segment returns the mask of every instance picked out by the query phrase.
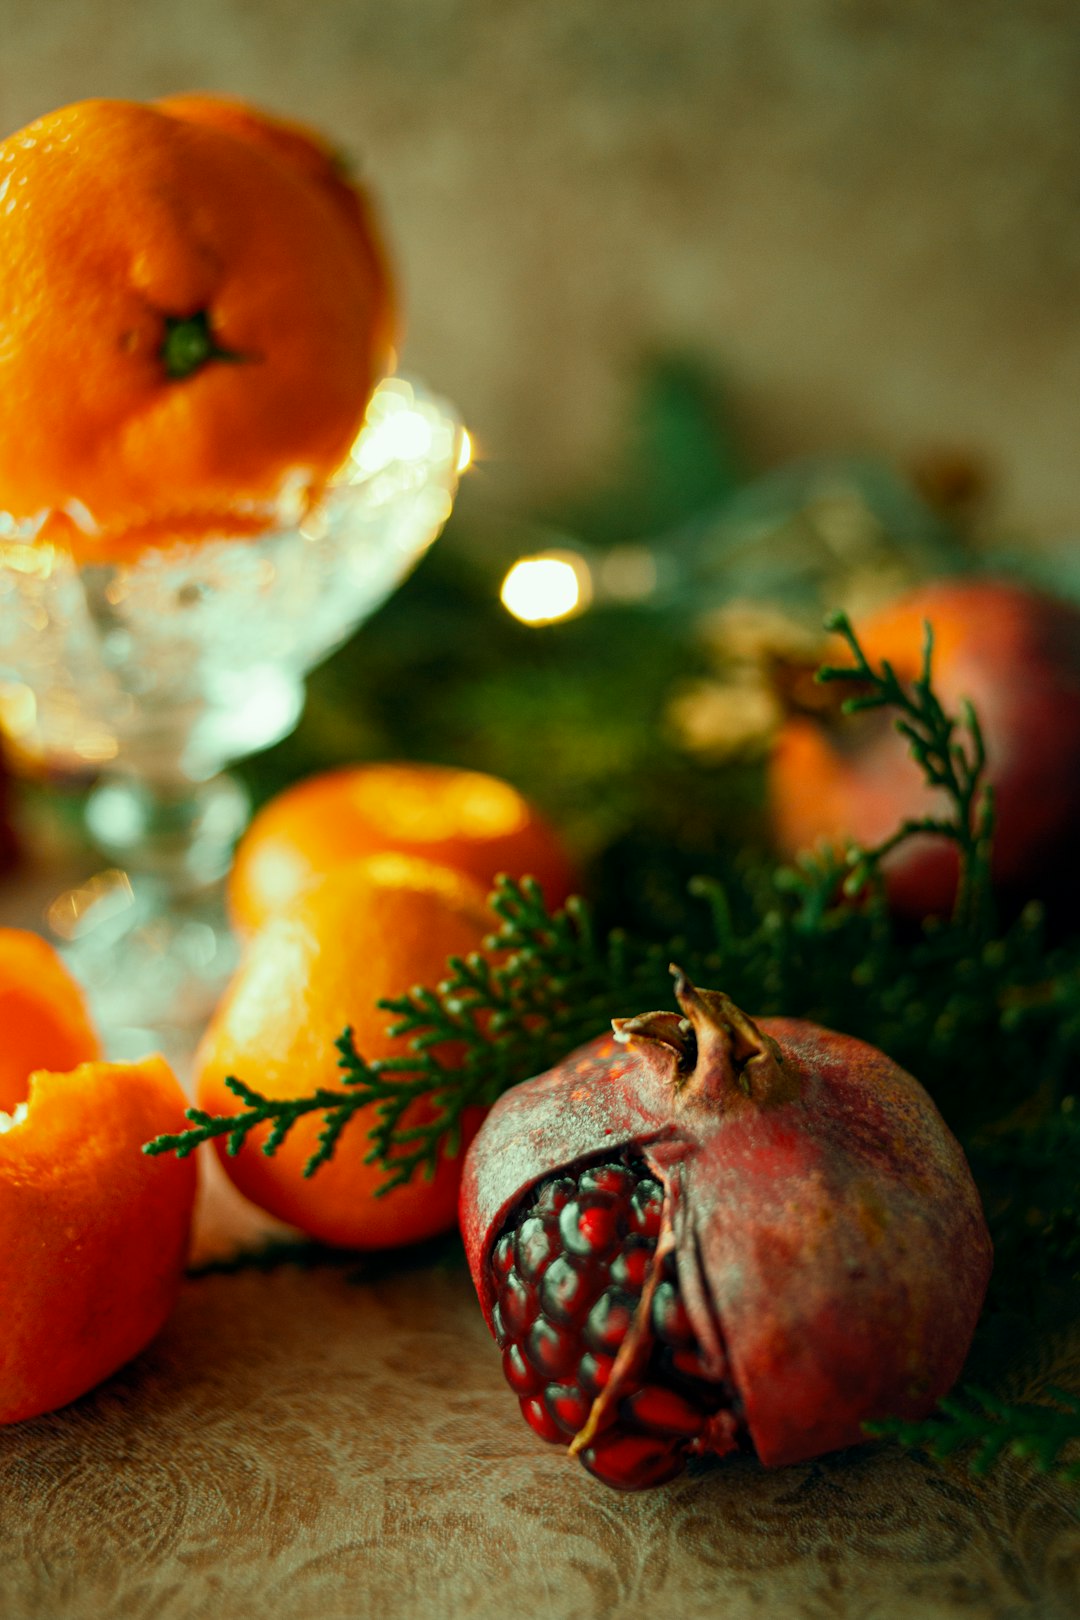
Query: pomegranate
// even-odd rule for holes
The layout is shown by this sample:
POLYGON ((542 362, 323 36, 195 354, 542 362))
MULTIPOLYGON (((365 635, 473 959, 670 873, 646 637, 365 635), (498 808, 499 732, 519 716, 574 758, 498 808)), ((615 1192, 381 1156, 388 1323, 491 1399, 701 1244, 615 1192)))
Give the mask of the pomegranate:
MULTIPOLYGON (((1080 612, 1070 605, 1009 582, 978 580, 937 583, 913 592, 856 627, 869 662, 876 667, 887 659, 903 682, 915 681, 920 671, 924 620, 934 626, 933 685, 946 710, 954 714, 966 697, 978 712, 987 749, 988 777, 995 787, 996 825, 991 872, 997 886, 1025 900, 1060 863, 1080 815, 1080 612)), ((770 766, 769 798, 775 841, 786 858, 824 841, 872 846, 889 837, 904 819, 936 814, 942 806, 941 791, 928 788, 890 714, 881 710, 845 717, 826 701, 818 714, 792 713, 780 731, 770 766)), ((950 912, 958 878, 957 848, 950 840, 928 836, 910 839, 888 857, 884 869, 890 902, 899 913, 916 917, 950 912)), ((834 686, 819 691, 841 696, 834 686)))
POLYGON ((623 1021, 547 1073, 510 1090, 494 1106, 466 1156, 460 1218, 473 1281, 524 1416, 543 1439, 566 1443, 596 1477, 623 1490, 658 1484, 680 1473, 689 1457, 752 1449, 767 1466, 786 1464, 862 1441, 864 1422, 886 1416, 924 1417, 957 1379, 990 1277, 991 1249, 981 1204, 962 1151, 921 1086, 874 1047, 791 1018, 753 1022, 720 993, 698 990, 677 973, 676 996, 682 1013, 656 1012, 623 1021))

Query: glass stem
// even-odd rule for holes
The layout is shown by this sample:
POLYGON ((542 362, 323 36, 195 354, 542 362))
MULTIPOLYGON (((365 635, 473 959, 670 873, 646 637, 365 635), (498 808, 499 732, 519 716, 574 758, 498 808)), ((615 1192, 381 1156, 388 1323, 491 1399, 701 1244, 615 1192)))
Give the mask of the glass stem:
POLYGON ((203 783, 153 781, 135 774, 110 776, 92 791, 86 806, 86 825, 95 844, 113 864, 129 873, 134 888, 150 883, 164 905, 180 905, 221 881, 229 868, 235 843, 246 824, 250 807, 246 792, 234 778, 224 772, 203 783))
POLYGON ((222 881, 248 814, 248 795, 226 773, 200 783, 115 773, 90 794, 86 810, 87 829, 112 868, 53 902, 49 918, 69 966, 85 989, 111 1058, 126 1061, 160 1049, 184 1077, 200 1032, 236 963, 238 949, 225 918, 222 881))

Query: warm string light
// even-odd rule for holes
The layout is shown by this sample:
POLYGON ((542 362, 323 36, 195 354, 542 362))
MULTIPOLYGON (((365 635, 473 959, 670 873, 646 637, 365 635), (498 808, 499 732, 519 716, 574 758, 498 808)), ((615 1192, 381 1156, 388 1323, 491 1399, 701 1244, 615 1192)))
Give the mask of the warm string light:
POLYGON ((536 626, 560 622, 583 612, 595 602, 624 604, 641 603, 656 597, 663 583, 656 555, 645 545, 630 542, 601 553, 567 549, 555 549, 518 559, 507 572, 499 595, 503 605, 519 621, 536 626))
POLYGON ((550 624, 570 618, 584 611, 592 601, 593 587, 591 571, 583 556, 573 551, 552 551, 519 559, 510 569, 504 579, 500 594, 504 607, 521 622, 532 625, 550 624))

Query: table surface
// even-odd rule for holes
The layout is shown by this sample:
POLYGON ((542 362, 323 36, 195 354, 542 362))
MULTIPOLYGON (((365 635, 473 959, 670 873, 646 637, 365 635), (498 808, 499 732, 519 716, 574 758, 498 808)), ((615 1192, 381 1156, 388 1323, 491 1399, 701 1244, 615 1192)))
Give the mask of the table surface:
MULTIPOLYGON (((407 1261, 193 1274, 161 1336, 137 1360, 74 1406, 0 1432, 0 1613, 4 1620, 250 1620, 458 1620, 611 1620, 660 1612, 684 1620, 779 1620, 1074 1620, 1080 1613, 1080 1497, 1019 1461, 1006 1460, 986 1479, 880 1444, 771 1472, 744 1458, 651 1492, 623 1496, 602 1486, 522 1422, 477 1307, 460 1252, 454 1246, 407 1261)), ((194 1259, 200 1264, 257 1242, 272 1228, 234 1192, 212 1162, 201 1193, 194 1259)), ((1039 1367, 1026 1367, 1010 1394, 1021 1399, 1045 1382, 1080 1383, 1080 1330, 1044 1342, 1039 1367)), ((11 919, 12 894, 0 897, 0 921, 11 919)))

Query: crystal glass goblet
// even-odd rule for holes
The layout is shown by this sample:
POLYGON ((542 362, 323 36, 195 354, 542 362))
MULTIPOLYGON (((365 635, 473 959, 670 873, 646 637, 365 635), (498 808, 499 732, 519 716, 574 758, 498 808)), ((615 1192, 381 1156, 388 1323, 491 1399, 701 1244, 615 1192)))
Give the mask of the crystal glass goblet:
POLYGON ((97 777, 85 807, 88 830, 108 869, 52 904, 48 919, 73 970, 86 988, 112 1055, 131 1058, 154 1047, 182 1060, 235 962, 235 947, 224 918, 220 885, 249 812, 245 793, 223 767, 280 739, 296 725, 304 703, 304 674, 342 642, 398 585, 441 530, 450 512, 469 442, 451 408, 406 379, 391 378, 377 388, 348 461, 313 508, 297 496, 283 498, 274 525, 253 539, 209 539, 146 551, 131 562, 76 565, 68 553, 36 541, 31 528, 0 519, 0 672, 7 723, 18 743, 49 762, 97 777))

